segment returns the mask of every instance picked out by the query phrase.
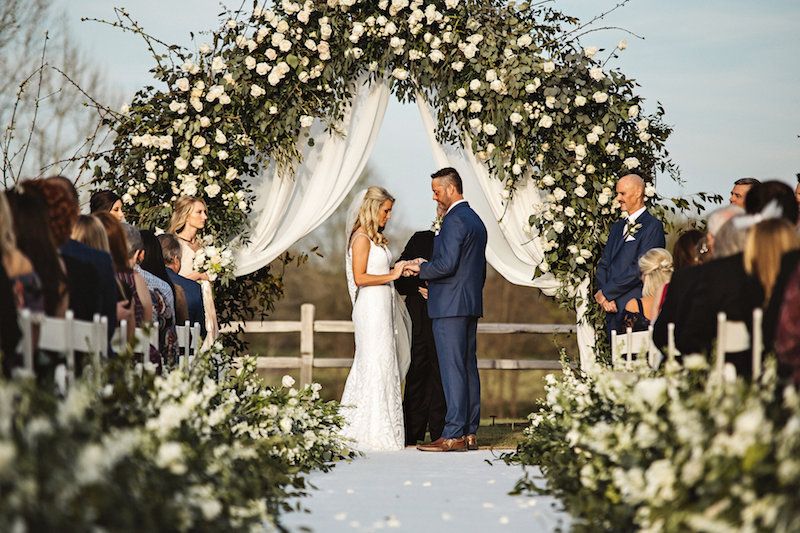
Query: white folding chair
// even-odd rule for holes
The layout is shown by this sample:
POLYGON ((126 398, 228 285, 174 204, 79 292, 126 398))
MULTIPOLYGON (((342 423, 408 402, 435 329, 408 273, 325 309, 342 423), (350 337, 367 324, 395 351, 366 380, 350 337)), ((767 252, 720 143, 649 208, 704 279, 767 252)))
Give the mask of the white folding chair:
POLYGON ((78 320, 74 318, 74 314, 71 310, 67 311, 64 318, 58 318, 46 316, 40 313, 33 314, 28 310, 21 310, 20 315, 20 323, 23 334, 22 349, 25 370, 34 372, 33 333, 33 324, 39 325, 38 349, 66 354, 66 375, 69 380, 75 379, 75 351, 90 354, 95 365, 99 365, 107 356, 107 318, 96 314, 91 321, 78 320))
POLYGON ((158 323, 154 322, 147 328, 136 327, 132 343, 128 343, 127 336, 127 321, 122 320, 119 327, 116 329, 112 338, 112 346, 116 352, 123 352, 130 348, 135 355, 142 355, 142 363, 149 362, 150 347, 151 345, 158 349, 159 344, 158 329, 158 323))
POLYGON ((753 334, 752 338, 744 321, 728 321, 726 313, 720 312, 717 317, 717 337, 716 370, 728 380, 736 379, 736 372, 734 365, 725 362, 726 354, 749 351, 752 358, 752 369, 753 377, 757 378, 761 372, 761 367, 763 346, 762 331, 763 312, 759 307, 753 310, 753 334))
POLYGON ((179 350, 179 362, 180 368, 189 363, 199 351, 201 339, 201 325, 197 322, 191 327, 189 321, 186 321, 184 326, 176 326, 179 350))
POLYGON ((651 367, 655 367, 657 363, 657 355, 652 342, 652 325, 645 331, 632 332, 632 328, 628 327, 625 335, 618 335, 616 331, 612 331, 611 348, 612 346, 612 368, 616 368, 619 359, 622 355, 626 355, 627 367, 631 365, 634 353, 639 356, 647 353, 648 363, 651 367))

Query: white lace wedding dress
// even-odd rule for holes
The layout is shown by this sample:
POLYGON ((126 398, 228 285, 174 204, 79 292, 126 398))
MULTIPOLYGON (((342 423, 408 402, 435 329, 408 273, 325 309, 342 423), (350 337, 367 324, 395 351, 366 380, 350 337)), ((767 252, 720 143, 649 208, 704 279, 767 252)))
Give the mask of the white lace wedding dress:
MULTIPOLYGON (((401 379, 405 371, 403 362, 398 362, 395 320, 397 296, 392 283, 378 286, 356 287, 353 276, 351 243, 346 255, 346 271, 348 287, 353 305, 352 319, 354 324, 355 350, 354 361, 346 382, 341 402, 346 423, 343 432, 344 436, 355 441, 355 448, 364 451, 387 451, 404 449, 405 439, 401 392, 401 379)), ((388 248, 376 245, 371 240, 366 273, 376 275, 389 274, 392 259, 388 248)), ((366 238, 366 236, 357 236, 353 238, 366 238)))

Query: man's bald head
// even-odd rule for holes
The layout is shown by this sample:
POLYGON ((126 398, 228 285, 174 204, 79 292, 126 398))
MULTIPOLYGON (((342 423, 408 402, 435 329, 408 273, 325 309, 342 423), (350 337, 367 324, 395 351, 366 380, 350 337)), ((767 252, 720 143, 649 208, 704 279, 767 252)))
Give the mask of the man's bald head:
POLYGON ((644 206, 645 186, 644 180, 639 176, 635 174, 628 174, 619 179, 616 188, 617 195, 616 198, 622 210, 631 214, 644 206))

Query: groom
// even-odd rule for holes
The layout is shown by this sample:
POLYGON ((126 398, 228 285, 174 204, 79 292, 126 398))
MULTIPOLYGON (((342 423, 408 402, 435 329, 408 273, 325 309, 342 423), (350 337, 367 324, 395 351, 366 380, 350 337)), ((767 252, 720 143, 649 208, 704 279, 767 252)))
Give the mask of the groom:
POLYGON ((434 238, 433 253, 430 261, 423 260, 409 267, 419 274, 420 279, 428 281, 428 312, 433 322, 433 330, 447 407, 444 429, 440 438, 429 444, 416 447, 422 451, 461 451, 478 448, 476 434, 480 418, 480 386, 476 350, 477 319, 482 316, 482 291, 486 274, 485 253, 487 238, 485 226, 463 197, 462 181, 456 169, 447 167, 432 174, 433 198, 445 213, 438 235, 434 238))

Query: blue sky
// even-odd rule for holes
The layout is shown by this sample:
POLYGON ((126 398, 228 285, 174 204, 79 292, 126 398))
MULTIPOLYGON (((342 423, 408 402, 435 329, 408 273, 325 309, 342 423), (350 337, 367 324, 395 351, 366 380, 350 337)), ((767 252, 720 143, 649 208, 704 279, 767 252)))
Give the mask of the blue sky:
MULTIPOLYGON (((666 121, 676 129, 667 146, 674 161, 680 166, 685 184, 682 188, 665 178, 658 182, 659 193, 676 197, 702 191, 720 193, 727 199, 733 180, 745 176, 786 181, 793 186, 800 167, 800 72, 795 43, 800 32, 800 3, 792 0, 748 1, 634 0, 595 25, 623 27, 644 40, 618 29, 590 33, 581 39, 583 44, 611 49, 624 37, 630 46, 610 63, 641 83, 639 93, 646 98, 645 111, 654 109, 658 100, 666 109, 666 121)), ((139 0, 126 2, 105 0, 58 0, 59 7, 65 10, 68 24, 89 54, 129 99, 138 87, 149 83, 152 60, 140 38, 96 23, 79 21, 81 17, 113 18, 113 6, 123 6, 153 35, 167 42, 191 46, 189 32, 194 30, 198 43, 204 40, 200 32, 217 27, 220 8, 218 0, 139 0)), ((427 228, 432 217, 428 175, 435 170, 415 104, 407 107, 392 101, 369 165, 398 199, 393 215, 396 221, 413 228, 427 228)), ((606 0, 559 0, 553 5, 585 21, 617 4, 606 0)))

